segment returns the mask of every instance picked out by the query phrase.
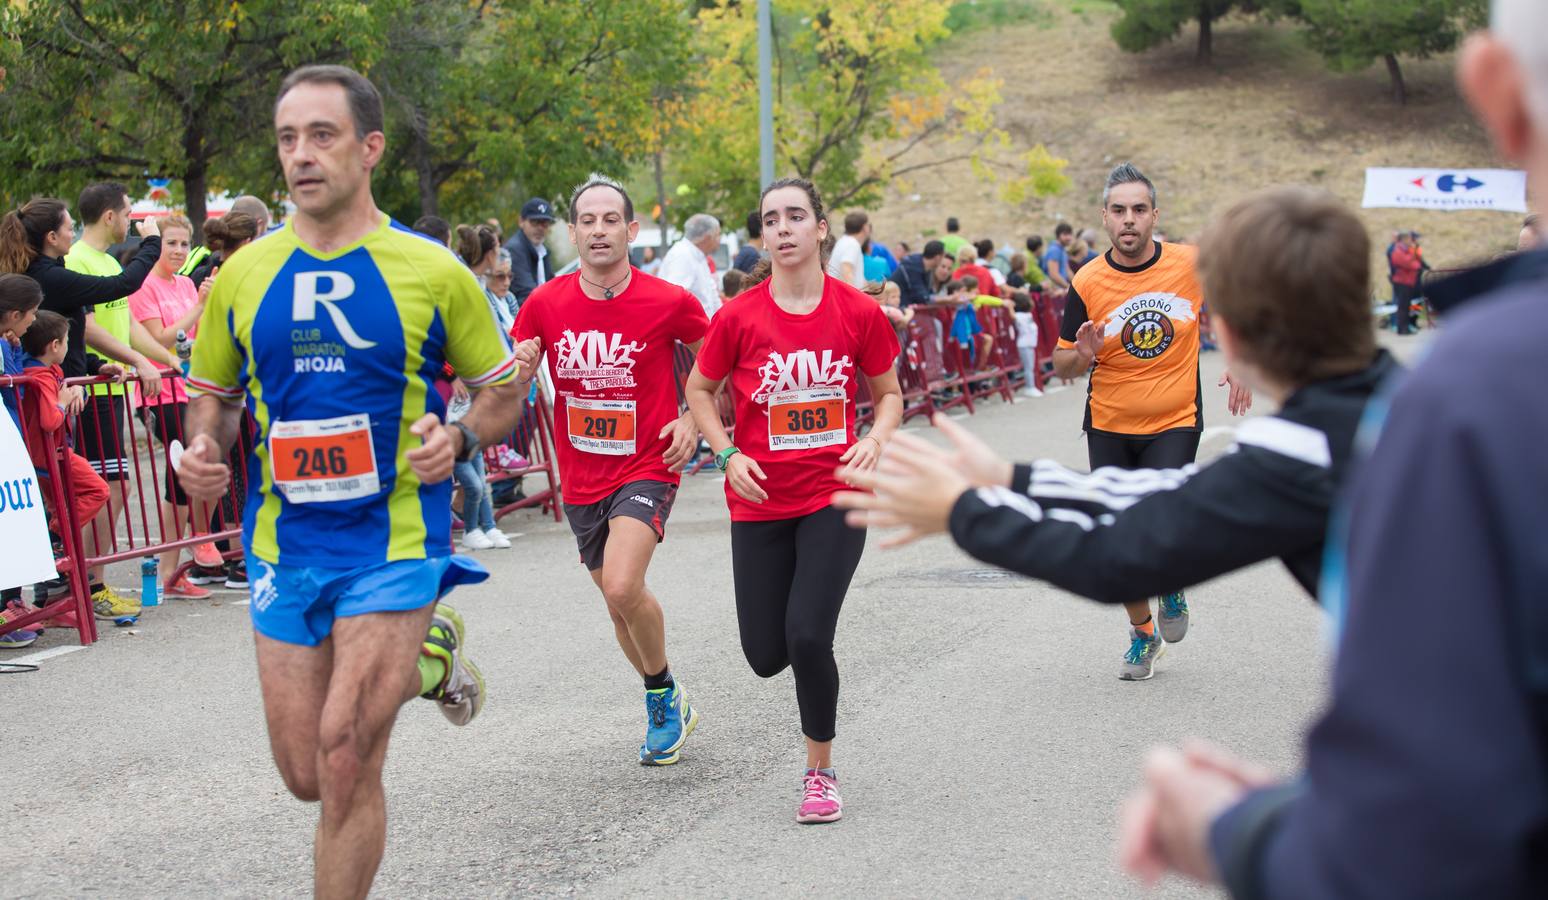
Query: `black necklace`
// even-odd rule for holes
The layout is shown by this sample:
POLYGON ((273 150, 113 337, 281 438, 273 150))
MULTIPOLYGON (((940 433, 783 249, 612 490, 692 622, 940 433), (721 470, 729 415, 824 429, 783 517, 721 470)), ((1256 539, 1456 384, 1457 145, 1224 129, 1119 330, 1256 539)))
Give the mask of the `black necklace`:
POLYGON ((582 273, 580 277, 587 283, 603 291, 604 299, 609 300, 613 299, 615 295, 615 289, 630 279, 632 272, 627 271, 623 278, 610 287, 591 280, 582 273))

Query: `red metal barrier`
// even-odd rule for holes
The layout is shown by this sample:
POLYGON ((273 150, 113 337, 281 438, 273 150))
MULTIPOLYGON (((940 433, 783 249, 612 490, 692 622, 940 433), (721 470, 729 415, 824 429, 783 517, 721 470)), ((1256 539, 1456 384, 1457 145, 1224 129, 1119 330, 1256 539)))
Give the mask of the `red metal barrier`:
MULTIPOLYGON (((194 526, 185 529, 181 510, 168 522, 163 503, 169 479, 175 478, 168 461, 167 447, 184 436, 172 433, 167 418, 151 419, 147 407, 133 408, 137 386, 128 386, 125 393, 116 395, 88 393, 85 409, 69 423, 75 449, 88 459, 109 460, 97 468, 109 484, 110 526, 103 535, 95 521, 75 523, 86 555, 85 567, 102 566, 223 540, 231 545, 222 555, 228 559, 241 559, 242 506, 247 494, 247 460, 257 430, 244 410, 240 432, 227 460, 233 471, 229 496, 216 504, 193 504, 188 513, 194 526), (105 434, 100 426, 86 428, 86 420, 114 423, 121 414, 126 430, 111 426, 105 434), (122 460, 121 478, 113 479, 113 460, 122 460)), ((193 563, 185 560, 172 572, 159 573, 163 584, 174 580, 193 563)), ((89 386, 110 383, 106 378, 70 379, 67 384, 89 386)), ((179 382, 182 373, 164 370, 162 379, 179 382)))
POLYGON ((30 389, 37 381, 36 375, 25 373, 19 376, 0 376, 0 391, 10 391, 16 404, 23 440, 30 452, 40 450, 46 465, 35 469, 51 533, 55 537, 55 570, 66 579, 67 590, 61 594, 46 596, 37 607, 15 618, 8 617, 3 630, 8 632, 55 620, 65 621, 75 629, 82 645, 89 645, 98 638, 89 592, 86 568, 80 543, 80 533, 72 501, 74 494, 71 471, 66 461, 67 446, 60 431, 45 433, 28 425, 39 421, 40 392, 30 389))
POLYGON ((540 506, 558 521, 562 521, 562 503, 560 481, 553 443, 553 423, 552 412, 543 390, 537 389, 535 402, 524 402, 522 416, 509 439, 503 442, 525 457, 528 465, 511 468, 505 468, 499 457, 499 445, 485 449, 487 483, 492 484, 536 474, 545 476, 548 488, 521 497, 494 510, 496 520, 515 510, 540 506))
POLYGON ((1007 403, 1014 403, 1014 390, 1009 376, 1022 368, 1015 346, 1015 326, 1009 307, 986 306, 975 308, 975 314, 985 335, 993 338, 984 369, 976 373, 970 384, 970 389, 975 399, 990 396, 998 392, 1007 403))

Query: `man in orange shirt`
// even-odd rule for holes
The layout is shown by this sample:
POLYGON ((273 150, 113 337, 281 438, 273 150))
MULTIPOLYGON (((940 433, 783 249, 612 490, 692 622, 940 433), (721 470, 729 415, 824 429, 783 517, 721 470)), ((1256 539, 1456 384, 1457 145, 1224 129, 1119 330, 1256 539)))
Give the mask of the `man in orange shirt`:
MULTIPOLYGON (((1158 214, 1154 184, 1130 163, 1112 170, 1104 189, 1102 218, 1113 248, 1082 267, 1071 280, 1059 343, 1052 359, 1057 375, 1070 379, 1091 370, 1084 426, 1091 468, 1169 470, 1193 465, 1202 429, 1198 318, 1205 298, 1196 272, 1196 248, 1153 240, 1158 214)), ((1148 598, 1124 604, 1130 623, 1130 644, 1118 676, 1124 680, 1147 680, 1166 643, 1180 642, 1187 632, 1189 612, 1185 596, 1180 592, 1160 597, 1158 635, 1148 598)), ((1241 416, 1251 405, 1251 393, 1226 375, 1220 384, 1231 383, 1230 412, 1241 416)), ((1129 476, 1112 473, 1116 492, 1135 478, 1155 478, 1157 473, 1129 476)))

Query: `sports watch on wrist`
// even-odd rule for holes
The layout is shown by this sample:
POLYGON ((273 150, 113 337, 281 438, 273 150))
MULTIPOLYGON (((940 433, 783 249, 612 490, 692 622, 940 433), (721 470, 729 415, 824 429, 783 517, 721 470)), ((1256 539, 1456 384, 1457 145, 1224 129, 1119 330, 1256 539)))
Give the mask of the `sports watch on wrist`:
POLYGON ((461 463, 470 461, 480 449, 480 442, 478 436, 467 426, 459 420, 448 423, 449 426, 459 430, 463 437, 463 446, 461 450, 454 458, 455 462, 461 463))
POLYGON ((736 446, 733 445, 726 448, 715 455, 715 464, 720 471, 724 472, 727 468, 729 460, 731 457, 741 452, 736 446))

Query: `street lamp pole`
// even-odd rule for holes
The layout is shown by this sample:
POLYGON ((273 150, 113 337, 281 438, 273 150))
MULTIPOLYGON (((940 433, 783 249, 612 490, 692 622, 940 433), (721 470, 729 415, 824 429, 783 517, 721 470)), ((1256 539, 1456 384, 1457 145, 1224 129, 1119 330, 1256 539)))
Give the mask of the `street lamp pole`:
POLYGON ((772 41, 771 0, 758 0, 757 7, 759 99, 760 165, 760 187, 765 187, 774 180, 775 153, 774 146, 772 80, 772 41))

